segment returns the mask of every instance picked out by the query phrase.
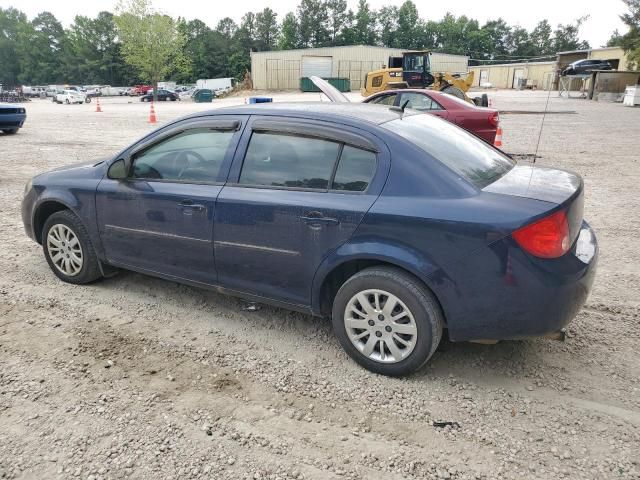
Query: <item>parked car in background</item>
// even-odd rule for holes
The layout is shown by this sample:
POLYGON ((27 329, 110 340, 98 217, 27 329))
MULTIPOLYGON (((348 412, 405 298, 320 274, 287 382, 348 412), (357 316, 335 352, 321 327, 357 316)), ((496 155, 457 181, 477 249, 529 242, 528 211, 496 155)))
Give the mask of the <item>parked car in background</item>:
POLYGON ((573 62, 562 70, 561 75, 565 76, 568 75, 580 75, 590 73, 594 71, 603 70, 612 70, 613 68, 609 62, 605 60, 585 59, 573 62))
POLYGON ((179 96, 181 100, 192 100, 194 95, 198 90, 196 87, 183 91, 179 93, 179 96))
POLYGON ((363 100, 364 103, 379 104, 399 107, 406 104, 406 108, 409 108, 440 117, 465 129, 493 145, 500 119, 498 111, 490 108, 476 106, 470 103, 451 95, 437 91, 421 89, 400 89, 386 91, 375 94, 363 100))
POLYGON ((218 109, 181 118, 140 139, 113 157, 35 176, 26 186, 21 211, 26 233, 43 246, 44 256, 54 274, 67 283, 88 284, 121 268, 330 318, 341 345, 354 360, 372 371, 388 375, 405 375, 421 367, 434 353, 446 327, 451 341, 512 339, 558 332, 577 314, 589 294, 595 274, 598 251, 595 234, 583 219, 584 183, 577 174, 548 167, 520 165, 468 132, 432 115, 377 104, 317 103, 270 103, 218 109))
POLYGON ((90 103, 92 98, 86 96, 83 92, 78 91, 74 90, 65 90, 61 93, 59 93, 54 97, 54 102, 60 104, 64 103, 67 104, 73 104, 90 103))
POLYGON ((15 134, 23 125, 26 119, 26 110, 24 107, 17 105, 0 103, 0 130, 6 134, 15 134))
MULTIPOLYGON (((157 93, 157 101, 173 101, 180 100, 179 96, 175 93, 167 90, 159 89, 157 93)), ((149 102, 153 100, 153 91, 151 90, 140 98, 140 101, 145 102, 149 102)))
POLYGON ((147 93, 153 89, 154 88, 148 85, 137 85, 127 90, 127 95, 132 96, 138 96, 147 94, 147 93))

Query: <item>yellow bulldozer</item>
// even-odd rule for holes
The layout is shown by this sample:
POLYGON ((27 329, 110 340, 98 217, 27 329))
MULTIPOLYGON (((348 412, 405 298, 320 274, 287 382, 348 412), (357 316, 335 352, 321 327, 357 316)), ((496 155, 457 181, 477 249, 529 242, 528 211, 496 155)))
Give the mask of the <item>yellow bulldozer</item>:
POLYGON ((366 73, 365 84, 361 91, 362 95, 366 97, 378 92, 392 89, 415 88, 428 88, 450 94, 474 104, 481 106, 488 106, 488 99, 486 95, 476 98, 469 97, 466 93, 473 84, 474 73, 470 72, 464 77, 459 74, 454 74, 447 72, 431 72, 431 51, 412 51, 404 52, 402 57, 389 57, 388 67, 366 73))

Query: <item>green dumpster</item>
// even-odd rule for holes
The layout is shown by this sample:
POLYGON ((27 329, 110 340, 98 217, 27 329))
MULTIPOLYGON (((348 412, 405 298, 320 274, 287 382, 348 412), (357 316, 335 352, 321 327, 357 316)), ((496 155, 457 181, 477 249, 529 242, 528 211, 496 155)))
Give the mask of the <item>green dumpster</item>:
POLYGON ((211 103, 214 97, 214 94, 212 90, 208 89, 202 89, 198 91, 197 91, 194 96, 194 102, 199 103, 211 103))
MULTIPOLYGON (((350 78, 345 78, 334 77, 332 78, 324 78, 326 81, 337 89, 342 92, 347 92, 351 91, 350 86, 350 78)), ((302 77, 300 80, 300 90, 304 92, 320 92, 320 89, 307 77, 302 77)))

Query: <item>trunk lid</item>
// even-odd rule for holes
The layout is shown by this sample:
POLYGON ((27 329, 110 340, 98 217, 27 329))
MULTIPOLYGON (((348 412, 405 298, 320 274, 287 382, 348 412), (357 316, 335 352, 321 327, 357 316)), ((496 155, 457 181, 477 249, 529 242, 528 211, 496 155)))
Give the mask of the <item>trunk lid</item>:
POLYGON ((549 203, 549 209, 542 214, 530 219, 531 223, 552 213, 559 210, 564 210, 568 220, 572 244, 581 229, 583 218, 584 196, 584 186, 582 178, 577 174, 569 171, 552 168, 523 165, 517 165, 498 180, 483 188, 483 191, 502 195, 529 198, 549 203))

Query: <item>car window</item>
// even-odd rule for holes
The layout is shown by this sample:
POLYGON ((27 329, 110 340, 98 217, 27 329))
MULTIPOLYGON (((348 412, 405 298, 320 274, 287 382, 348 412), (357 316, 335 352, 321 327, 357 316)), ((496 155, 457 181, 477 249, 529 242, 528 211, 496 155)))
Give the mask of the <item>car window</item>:
POLYGON ((382 124, 385 128, 400 135, 444 164, 449 168, 479 188, 483 188, 501 177, 514 167, 515 163, 504 154, 488 145, 483 141, 462 129, 431 115, 421 115, 417 114, 408 116, 382 124))
POLYGON ((327 189, 340 148, 340 143, 313 138, 276 133, 254 132, 251 137, 238 183, 250 185, 322 189, 327 189))
POLYGON ((343 149, 332 186, 333 190, 362 192, 366 190, 375 173, 377 164, 376 155, 372 152, 345 145, 343 149))
POLYGON ((387 105, 391 106, 394 105, 397 94, 389 94, 387 95, 382 95, 373 99, 369 102, 368 103, 376 104, 387 105))
POLYGON ((153 145, 133 159, 133 178, 201 182, 213 182, 217 181, 219 171, 234 134, 232 131, 218 131, 205 128, 194 128, 153 145))
POLYGON ((410 101, 409 102, 406 107, 421 111, 434 110, 441 110, 442 108, 428 96, 421 93, 413 92, 406 92, 401 94, 400 105, 403 105, 406 101, 410 101))

